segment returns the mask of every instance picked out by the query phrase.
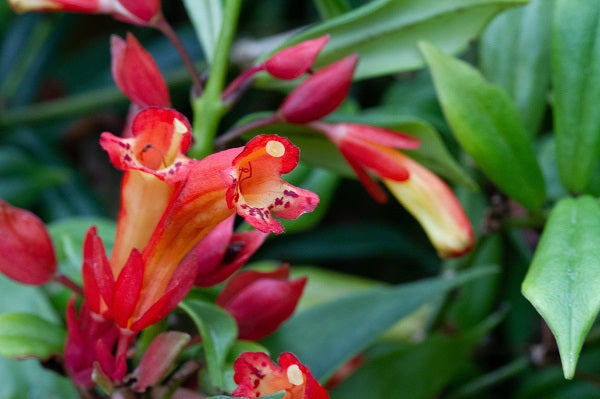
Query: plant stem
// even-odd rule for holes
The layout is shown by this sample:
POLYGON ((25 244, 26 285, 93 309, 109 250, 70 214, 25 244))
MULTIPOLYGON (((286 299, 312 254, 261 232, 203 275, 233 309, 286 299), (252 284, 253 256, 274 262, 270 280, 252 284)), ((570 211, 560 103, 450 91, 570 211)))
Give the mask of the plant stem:
POLYGON ((278 121, 276 114, 271 115, 271 116, 253 121, 244 125, 234 128, 230 130, 216 139, 214 144, 216 149, 222 149, 226 147, 227 143, 233 140, 242 136, 246 132, 250 130, 269 125, 278 121))
POLYGON ((226 108, 222 101, 221 96, 225 83, 230 49, 234 38, 241 7, 241 0, 226 0, 224 5, 223 20, 210 73, 203 96, 193 101, 194 121, 193 127, 195 142, 189 152, 190 157, 201 158, 213 152, 213 140, 217 133, 218 126, 225 112, 226 108))
POLYGON ((83 290, 82 287, 77 284, 68 277, 62 273, 57 271, 54 276, 54 280, 62 285, 67 288, 71 290, 75 293, 83 297, 85 295, 83 290))
POLYGON ((165 18, 161 16, 155 24, 155 27, 163 33, 171 42, 181 57, 183 62, 191 77, 194 89, 194 96, 201 96, 204 88, 193 61, 188 53, 179 37, 175 31, 165 18))

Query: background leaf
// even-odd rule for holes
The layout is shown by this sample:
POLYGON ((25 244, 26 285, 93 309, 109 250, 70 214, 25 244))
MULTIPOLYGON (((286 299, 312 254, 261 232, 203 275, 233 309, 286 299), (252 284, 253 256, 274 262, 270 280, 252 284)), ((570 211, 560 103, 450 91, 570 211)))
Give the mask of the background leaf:
POLYGON ((4 313, 0 315, 0 355, 12 358, 16 358, 35 357, 39 359, 45 359, 54 354, 61 354, 63 349, 66 333, 64 328, 33 314, 19 313, 4 313))
POLYGON ((206 60, 210 64, 214 56, 215 48, 221 28, 222 20, 222 0, 183 0, 185 7, 194 27, 198 39, 202 46, 206 60))
POLYGON ((421 42, 420 48, 431 70, 438 95, 445 115, 458 141, 465 150, 475 161, 484 173, 504 192, 530 210, 538 210, 545 198, 545 187, 542 175, 534 153, 532 145, 516 109, 507 95, 501 89, 486 82, 480 74, 466 63, 446 55, 429 43, 421 42))
POLYGON ((564 198, 555 207, 551 213, 529 270, 522 285, 523 294, 534 306, 542 316, 554 334, 558 345, 565 377, 569 379, 573 377, 583 341, 600 309, 600 298, 597 294, 597 288, 600 283, 600 259, 597 239, 600 235, 600 206, 595 199, 589 196, 585 196, 576 199, 564 198))

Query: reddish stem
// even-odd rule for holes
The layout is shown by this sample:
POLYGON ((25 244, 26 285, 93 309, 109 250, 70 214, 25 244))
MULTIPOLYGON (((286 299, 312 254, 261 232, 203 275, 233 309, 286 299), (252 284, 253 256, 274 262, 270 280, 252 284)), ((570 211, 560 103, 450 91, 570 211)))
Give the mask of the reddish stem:
POLYGON ((277 113, 276 113, 264 118, 256 120, 246 124, 230 130, 217 138, 214 143, 216 149, 222 149, 226 147, 227 143, 243 135, 247 131, 281 121, 277 113))
POLYGON ((53 277, 54 280, 75 293, 83 297, 85 296, 83 288, 61 272, 57 270, 53 277))
POLYGON ((224 91, 222 95, 222 100, 229 103, 231 101, 228 101, 229 97, 233 95, 239 96, 238 92, 247 86, 246 82, 254 75, 264 69, 261 64, 257 66, 253 66, 248 69, 241 74, 233 81, 229 85, 224 91))

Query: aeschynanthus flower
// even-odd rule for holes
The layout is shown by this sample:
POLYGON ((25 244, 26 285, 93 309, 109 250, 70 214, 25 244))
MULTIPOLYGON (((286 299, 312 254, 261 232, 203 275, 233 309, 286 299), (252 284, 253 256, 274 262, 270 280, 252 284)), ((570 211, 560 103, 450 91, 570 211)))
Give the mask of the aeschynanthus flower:
POLYGON ((282 399, 328 399, 330 394, 321 386, 311 374, 309 369, 305 366, 291 353, 282 353, 278 360, 279 366, 275 365, 265 353, 259 352, 244 352, 234 361, 234 380, 238 385, 232 396, 237 397, 258 398, 279 392, 286 391, 282 399))
POLYGON ((389 130, 366 125, 346 123, 328 124, 321 122, 315 122, 310 125, 324 133, 337 146, 370 194, 379 202, 384 202, 387 198, 386 194, 370 176, 367 170, 377 175, 409 212, 418 220, 441 257, 449 257, 460 256, 472 248, 474 240, 472 227, 461 206, 451 190, 441 179, 413 160, 395 149, 412 149, 418 147, 420 141, 413 137, 389 130))

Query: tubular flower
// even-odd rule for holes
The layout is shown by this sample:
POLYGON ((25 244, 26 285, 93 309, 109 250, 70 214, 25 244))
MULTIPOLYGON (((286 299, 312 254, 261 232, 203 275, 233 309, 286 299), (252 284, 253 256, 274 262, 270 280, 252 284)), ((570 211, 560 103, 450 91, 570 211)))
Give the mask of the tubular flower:
POLYGON ((160 0, 147 0, 143 1, 135 0, 9 0, 9 4, 14 11, 20 13, 31 11, 64 11, 80 13, 99 14, 109 14, 118 20, 137 25, 154 25, 161 16, 160 0))
POLYGON ((236 320, 239 331, 238 335, 240 339, 255 340, 261 339, 275 331, 281 324, 292 315, 301 296, 306 282, 306 278, 294 280, 289 280, 289 266, 283 266, 272 272, 267 273, 254 271, 246 271, 239 274, 230 280, 215 302, 228 311, 236 320))
POLYGON ((234 361, 234 382, 239 385, 231 395, 235 397, 258 398, 282 391, 286 391, 282 399, 328 399, 330 394, 321 386, 311 374, 309 369, 305 366, 291 353, 282 353, 278 360, 279 366, 275 365, 265 353, 259 352, 244 352, 234 361))
POLYGON ((37 216, 26 210, 14 207, 0 199, 0 254, 0 272, 12 279, 24 284, 41 285, 49 281, 53 276, 56 270, 57 262, 52 242, 44 224, 37 216))
MULTIPOLYGON (((137 331, 157 321, 171 311, 193 285, 199 271, 197 262, 182 262, 187 254, 212 230, 236 211, 252 223, 257 218, 263 232, 282 232, 281 224, 270 217, 272 213, 283 218, 294 218, 315 208, 319 198, 313 193, 287 184, 279 176, 294 169, 298 159, 298 150, 285 139, 275 136, 259 136, 250 141, 247 146, 217 153, 198 161, 187 160, 177 167, 177 161, 165 170, 154 170, 139 162, 153 159, 140 159, 144 149, 150 148, 143 142, 135 143, 109 135, 102 138, 111 139, 110 146, 105 146, 116 166, 139 169, 144 184, 165 184, 170 190, 166 196, 169 200, 159 218, 154 211, 151 216, 152 228, 136 229, 129 227, 119 228, 128 214, 120 215, 116 242, 132 229, 129 240, 116 246, 109 263, 116 279, 112 304, 115 321, 121 328, 137 331), (238 199, 227 200, 230 192, 239 193, 238 199), (122 249, 121 257, 114 255, 118 249, 122 249), (186 170, 179 181, 177 175, 186 170), (166 184, 173 179, 173 185, 166 184), (135 241, 140 245, 131 245, 135 241)), ((140 193, 125 190, 124 184, 123 203, 128 201, 127 195, 137 196, 132 201, 139 209, 147 205, 147 198, 155 198, 154 192, 149 190, 142 192, 144 200, 137 198, 140 193)), ((163 128, 171 134, 177 133, 176 122, 163 128)), ((155 160, 155 167, 169 163, 160 158, 155 160)), ((167 148, 172 148, 176 139, 171 139, 167 148)), ((131 213, 142 211, 132 206, 131 213)))
POLYGON ((264 62, 262 66, 269 74, 279 79, 286 80, 291 80, 299 77, 310 70, 317 56, 329 40, 329 34, 316 39, 308 40, 281 50, 275 53, 264 62))
POLYGON ((472 227, 461 206, 451 190, 441 179, 413 160, 395 149, 412 149, 418 147, 419 143, 418 139, 397 132, 365 125, 345 123, 329 124, 315 122, 310 125, 324 133, 336 145, 369 193, 379 202, 384 202, 387 198, 386 194, 370 176, 367 170, 378 176, 402 205, 418 220, 441 257, 451 257, 460 256, 472 248, 474 240, 472 227))
POLYGON ((128 33, 125 41, 114 34, 111 38, 111 67, 113 79, 122 92, 135 104, 140 108, 151 107, 170 107, 170 98, 167 85, 153 58, 141 45, 132 34, 128 33))

